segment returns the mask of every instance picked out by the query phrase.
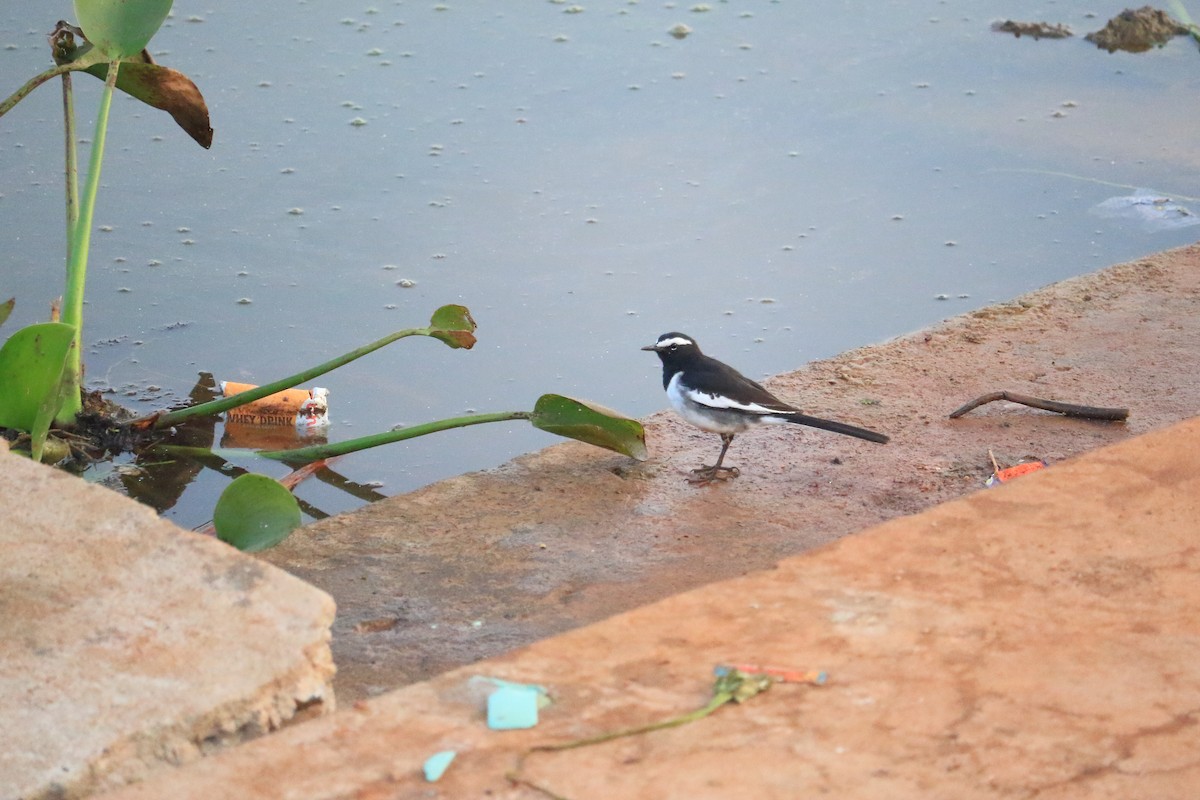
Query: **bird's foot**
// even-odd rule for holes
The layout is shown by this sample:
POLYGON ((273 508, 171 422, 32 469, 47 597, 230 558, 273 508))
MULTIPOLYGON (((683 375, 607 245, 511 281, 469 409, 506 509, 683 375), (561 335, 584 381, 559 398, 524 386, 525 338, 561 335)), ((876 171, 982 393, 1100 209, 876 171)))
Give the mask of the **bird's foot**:
POLYGON ((740 472, 737 467, 727 467, 714 465, 693 469, 691 475, 688 479, 689 483, 696 485, 706 485, 715 481, 723 482, 739 476, 740 472))

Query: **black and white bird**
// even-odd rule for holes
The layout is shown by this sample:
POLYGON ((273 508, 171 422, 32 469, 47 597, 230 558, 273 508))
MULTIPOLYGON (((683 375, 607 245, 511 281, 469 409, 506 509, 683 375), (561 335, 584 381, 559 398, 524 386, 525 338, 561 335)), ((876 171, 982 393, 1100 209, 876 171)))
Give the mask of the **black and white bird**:
POLYGON ((671 406, 686 421, 703 430, 720 434, 723 444, 715 465, 694 469, 692 482, 703 483, 735 477, 739 474, 738 468, 722 466, 725 455, 735 435, 759 424, 778 423, 797 423, 882 444, 889 442, 888 436, 864 428, 807 415, 777 398, 762 386, 729 366, 703 353, 693 338, 677 331, 661 334, 656 343, 640 349, 657 353, 663 364, 663 381, 671 406))

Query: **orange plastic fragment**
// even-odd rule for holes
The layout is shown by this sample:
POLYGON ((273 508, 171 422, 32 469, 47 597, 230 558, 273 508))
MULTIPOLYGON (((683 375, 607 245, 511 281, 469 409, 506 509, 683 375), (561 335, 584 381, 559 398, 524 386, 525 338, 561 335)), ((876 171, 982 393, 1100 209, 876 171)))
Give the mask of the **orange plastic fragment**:
POLYGON ((1035 461, 1027 462, 1003 469, 996 472, 987 480, 987 485, 990 486, 1009 481, 1014 479, 1045 468, 1047 466, 1045 461, 1035 461))

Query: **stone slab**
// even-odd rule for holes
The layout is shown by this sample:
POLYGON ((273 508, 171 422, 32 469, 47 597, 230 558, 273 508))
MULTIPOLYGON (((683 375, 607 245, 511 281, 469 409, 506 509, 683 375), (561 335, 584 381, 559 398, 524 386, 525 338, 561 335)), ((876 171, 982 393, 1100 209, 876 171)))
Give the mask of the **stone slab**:
POLYGON ((178 529, 146 508, 113 492, 5 452, 0 452, 0 496, 4 503, 0 539, 0 799, 76 798, 148 776, 165 765, 176 765, 274 729, 303 711, 305 717, 331 710, 333 665, 329 646, 334 607, 331 597, 286 573, 215 540, 178 529))
POLYGON ((994 489, 895 520, 751 575, 709 585, 383 696, 116 792, 104 800, 208 800, 215 797, 361 799, 456 798, 754 798, 834 797, 849 800, 1125 799, 1192 800, 1200 787, 1200 462, 1200 418, 1078 457, 994 489), (578 749, 527 755, 516 783, 508 778, 527 748, 652 722, 705 704, 714 663, 744 661, 829 672, 825 686, 785 684, 691 724, 578 749), (544 685, 556 699, 530 731, 490 732, 471 678, 477 674, 544 685), (420 770, 425 757, 449 748, 460 753, 439 783, 425 783, 420 770))

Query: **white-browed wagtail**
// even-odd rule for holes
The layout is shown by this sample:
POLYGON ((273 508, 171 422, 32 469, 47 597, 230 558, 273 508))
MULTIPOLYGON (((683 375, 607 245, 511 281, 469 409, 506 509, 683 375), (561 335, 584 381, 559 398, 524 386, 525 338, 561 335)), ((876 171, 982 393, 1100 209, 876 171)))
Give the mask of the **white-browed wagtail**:
POLYGON ((657 353, 663 364, 663 381, 671 406, 686 421, 703 430, 720 434, 723 444, 715 465, 694 469, 692 482, 703 483, 737 477, 738 468, 721 466, 726 453, 735 435, 759 424, 772 423, 796 423, 883 444, 890 440, 887 436, 864 428, 807 415, 777 398, 762 386, 724 363, 704 354, 692 338, 678 331, 661 334, 655 344, 640 349, 657 353))

